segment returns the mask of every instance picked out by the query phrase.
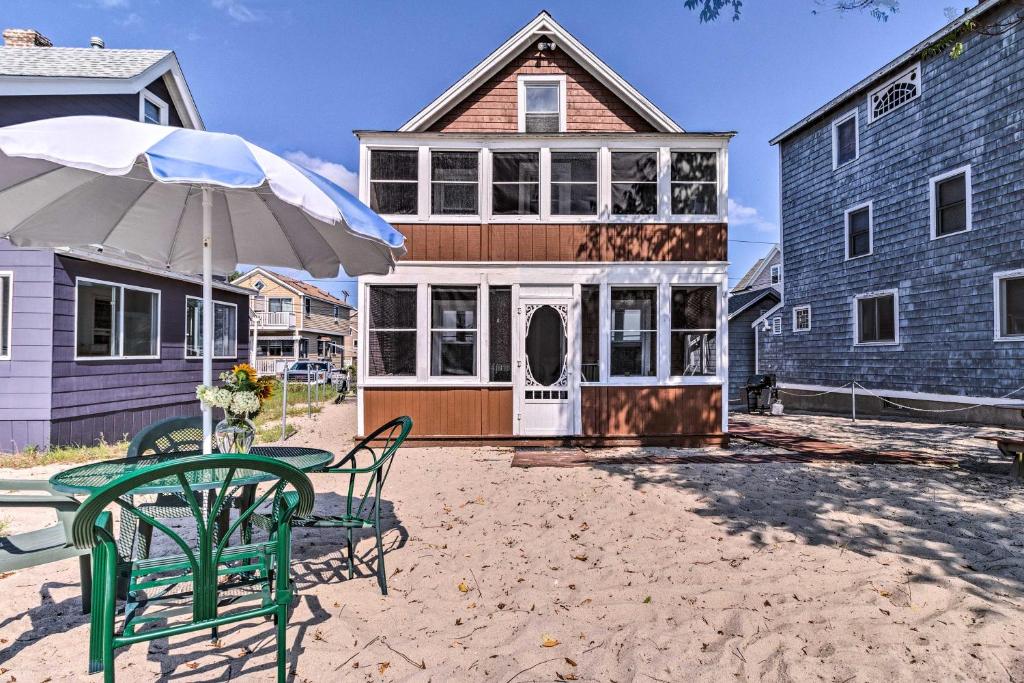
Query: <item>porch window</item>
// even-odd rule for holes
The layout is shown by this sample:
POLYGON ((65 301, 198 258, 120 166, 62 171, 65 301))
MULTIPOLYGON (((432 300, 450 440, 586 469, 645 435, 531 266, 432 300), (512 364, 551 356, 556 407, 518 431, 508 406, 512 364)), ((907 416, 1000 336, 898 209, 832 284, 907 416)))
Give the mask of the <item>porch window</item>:
POLYGON ((11 355, 11 326, 13 302, 12 284, 13 280, 13 274, 9 272, 0 273, 0 359, 9 359, 11 355))
POLYGON ((387 215, 409 215, 417 213, 418 183, 418 150, 370 150, 370 205, 374 211, 387 215))
POLYGON ((431 292, 431 355, 430 372, 432 376, 476 376, 477 306, 477 289, 460 287, 432 287, 431 292))
POLYGON ((1024 338, 1024 275, 1014 277, 1003 277, 997 278, 997 309, 999 313, 999 338, 1024 338))
POLYGON ((857 298, 856 302, 857 316, 857 344, 892 344, 898 342, 897 325, 897 310, 895 292, 876 295, 867 295, 857 298))
POLYGON ((489 287, 489 365, 489 378, 491 382, 508 382, 512 381, 511 368, 511 319, 512 315, 511 296, 511 287, 489 287))
POLYGON ((275 357, 294 357, 294 340, 259 340, 257 348, 258 350, 258 356, 275 357))
POLYGON ((614 376, 638 376, 642 377, 657 376, 657 317, 656 313, 657 290, 653 288, 612 288, 611 293, 611 353, 610 374, 614 376))
POLYGON ((76 283, 76 357, 89 359, 106 358, 159 358, 159 295, 158 291, 81 279, 76 283))
POLYGON ((492 180, 493 196, 492 213, 496 215, 537 215, 539 208, 539 152, 493 152, 492 157, 492 180))
POLYGON ((600 382, 600 367, 599 363, 600 351, 600 285, 582 285, 581 290, 581 372, 582 382, 600 382))
POLYGON ((611 197, 612 213, 618 215, 652 215, 658 212, 657 184, 658 166, 658 153, 653 151, 647 152, 611 152, 611 197))
POLYGON ((417 288, 413 286, 371 286, 369 290, 368 350, 369 372, 370 376, 415 376, 417 351, 416 337, 417 288))
POLYGON ((718 211, 718 189, 717 152, 671 152, 671 197, 672 213, 679 215, 716 215, 718 211))
MULTIPOLYGON (((237 357, 237 307, 233 304, 214 301, 214 335, 213 350, 214 358, 228 358, 232 359, 237 357)), ((195 297, 186 297, 186 318, 185 357, 190 358, 201 358, 203 347, 202 329, 203 311, 203 301, 195 297)))
POLYGON ((561 152, 551 151, 551 214, 581 216, 597 214, 597 176, 598 160, 596 152, 561 152))
POLYGON ((479 213, 478 204, 478 180, 479 164, 477 151, 431 151, 431 213, 437 215, 475 215, 479 213))
POLYGON ((292 299, 287 297, 281 298, 277 297, 267 298, 267 310, 270 312, 292 312, 292 299))
POLYGON ((716 374, 717 360, 717 289, 713 287, 673 287, 671 291, 671 358, 670 375, 675 376, 707 376, 716 374))

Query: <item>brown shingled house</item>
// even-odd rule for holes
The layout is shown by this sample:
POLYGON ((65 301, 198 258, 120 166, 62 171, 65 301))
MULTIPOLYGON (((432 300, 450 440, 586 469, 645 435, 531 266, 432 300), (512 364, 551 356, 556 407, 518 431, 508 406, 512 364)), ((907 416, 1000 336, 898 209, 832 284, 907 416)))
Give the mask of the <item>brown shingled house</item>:
POLYGON ((418 440, 513 442, 570 441, 594 443, 646 442, 701 443, 721 441, 728 425, 722 390, 727 377, 727 150, 731 133, 687 133, 570 34, 544 11, 396 131, 356 131, 360 142, 360 198, 406 234, 408 254, 389 277, 360 277, 360 299, 367 311, 359 320, 359 430, 362 434, 400 413, 413 416, 418 440))

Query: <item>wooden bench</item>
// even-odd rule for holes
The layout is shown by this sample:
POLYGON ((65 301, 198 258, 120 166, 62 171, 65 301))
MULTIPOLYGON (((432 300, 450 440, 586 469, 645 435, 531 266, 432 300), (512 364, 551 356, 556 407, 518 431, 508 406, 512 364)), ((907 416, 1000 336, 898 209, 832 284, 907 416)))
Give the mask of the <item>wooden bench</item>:
POLYGON ((1009 457, 1013 458, 1012 472, 1015 480, 1018 481, 1024 479, 1024 438, 1020 439, 1007 437, 987 436, 981 436, 983 440, 995 442, 1001 453, 1009 457))

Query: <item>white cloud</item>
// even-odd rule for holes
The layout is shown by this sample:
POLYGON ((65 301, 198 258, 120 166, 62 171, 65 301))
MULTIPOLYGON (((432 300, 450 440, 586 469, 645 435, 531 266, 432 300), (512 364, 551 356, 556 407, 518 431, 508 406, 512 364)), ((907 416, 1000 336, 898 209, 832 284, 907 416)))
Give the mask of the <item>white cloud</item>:
POLYGON ((137 28, 141 26, 143 22, 142 18, 138 13, 132 12, 117 22, 123 27, 128 28, 137 28))
POLYGON ((122 8, 127 7, 129 3, 128 0, 96 0, 96 4, 100 7, 104 9, 122 8))
POLYGON ((252 9, 241 0, 211 0, 212 6, 227 13, 231 18, 239 22, 248 23, 263 20, 263 14, 252 9))
POLYGON ((769 233, 777 233, 777 227, 775 222, 769 220, 762 216, 757 208, 744 205, 737 201, 730 198, 728 204, 729 220, 730 226, 749 226, 760 232, 769 233))
POLYGON ((358 174, 341 164, 324 160, 318 157, 311 156, 301 151, 285 152, 283 157, 332 181, 354 195, 358 195, 358 174))

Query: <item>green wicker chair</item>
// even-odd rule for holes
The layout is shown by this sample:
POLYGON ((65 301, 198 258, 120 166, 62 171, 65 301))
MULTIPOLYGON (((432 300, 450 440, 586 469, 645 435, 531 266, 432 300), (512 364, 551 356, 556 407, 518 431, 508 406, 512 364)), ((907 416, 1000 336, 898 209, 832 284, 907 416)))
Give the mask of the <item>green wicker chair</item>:
POLYGON ((271 458, 249 455, 219 454, 177 458, 123 476, 85 500, 73 524, 73 540, 79 549, 92 552, 93 587, 89 658, 89 673, 103 672, 106 683, 114 683, 114 650, 133 644, 210 629, 216 638, 216 628, 247 619, 273 617, 276 623, 278 683, 286 681, 286 632, 288 611, 292 598, 290 575, 290 522, 294 514, 309 514, 315 497, 310 479, 296 468, 271 458), (181 554, 156 558, 135 559, 131 562, 128 598, 121 630, 115 630, 116 597, 119 568, 117 545, 110 529, 111 513, 105 509, 112 504, 119 505, 159 531, 180 548, 181 554), (179 486, 194 519, 195 543, 190 543, 165 524, 130 503, 132 490, 157 483, 161 486, 179 486), (227 534, 218 537, 214 529, 222 509, 230 504, 230 491, 242 483, 269 476, 279 480, 238 514, 227 534), (274 503, 269 514, 269 535, 265 541, 229 546, 228 540, 272 495, 274 503), (191 484, 216 482, 211 492, 215 502, 206 512, 191 484), (235 609, 249 602, 256 603, 247 609, 235 609), (295 490, 283 491, 287 484, 295 490))
MULTIPOLYGON (((203 451, 203 430, 201 417, 173 417, 155 422, 137 433, 129 445, 126 458, 136 458, 151 454, 161 455, 178 453, 197 454, 203 451)), ((148 558, 151 543, 152 527, 128 512, 122 512, 119 525, 118 547, 121 557, 126 560, 136 557, 148 558)), ((156 519, 191 518, 192 513, 183 497, 177 494, 159 494, 154 501, 138 506, 156 519)))
MULTIPOLYGON (((317 472, 348 476, 348 482, 345 513, 336 515, 310 514, 297 514, 292 521, 292 527, 335 528, 344 528, 347 532, 348 577, 353 579, 354 567, 353 533, 355 529, 372 528, 375 534, 377 555, 376 571, 378 584, 383 595, 387 595, 387 588, 380 520, 380 508, 382 488, 391 467, 394 455, 410 432, 413 424, 411 418, 404 416, 395 419, 380 427, 339 460, 317 472), (356 485, 358 478, 366 478, 366 485, 360 498, 355 499, 356 485), (370 463, 360 468, 357 459, 364 453, 369 455, 370 463)), ((361 461, 366 464, 366 456, 361 461)))
POLYGON ((33 567, 78 556, 82 593, 82 611, 86 614, 90 613, 91 577, 89 551, 76 547, 72 541, 72 522, 81 504, 75 497, 55 492, 46 481, 32 480, 0 480, 0 491, 16 491, 18 494, 0 494, 0 508, 14 507, 29 508, 49 508, 55 511, 58 519, 57 524, 23 533, 0 537, 0 573, 33 567))

